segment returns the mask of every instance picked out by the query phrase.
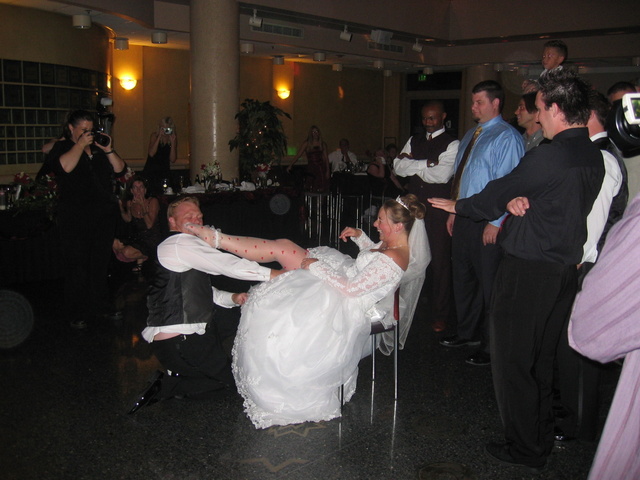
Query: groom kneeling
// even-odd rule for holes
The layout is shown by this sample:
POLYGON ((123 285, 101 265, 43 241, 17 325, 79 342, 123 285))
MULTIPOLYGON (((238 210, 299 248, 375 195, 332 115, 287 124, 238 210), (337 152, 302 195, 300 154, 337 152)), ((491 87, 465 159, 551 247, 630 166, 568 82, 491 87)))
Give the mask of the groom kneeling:
POLYGON ((158 246, 157 272, 150 285, 147 301, 149 314, 143 336, 152 346, 154 353, 160 362, 167 370, 167 376, 159 371, 150 379, 150 384, 140 396, 128 413, 133 413, 145 405, 149 405, 159 400, 179 396, 192 395, 233 385, 229 358, 222 346, 214 320, 214 303, 222 307, 229 308, 243 304, 247 297, 246 293, 232 293, 219 290, 211 286, 209 275, 222 275, 242 280, 265 281, 277 275, 278 271, 212 248, 204 241, 192 234, 184 226, 188 223, 203 225, 202 214, 196 197, 183 197, 170 204, 167 213, 171 235, 158 246))

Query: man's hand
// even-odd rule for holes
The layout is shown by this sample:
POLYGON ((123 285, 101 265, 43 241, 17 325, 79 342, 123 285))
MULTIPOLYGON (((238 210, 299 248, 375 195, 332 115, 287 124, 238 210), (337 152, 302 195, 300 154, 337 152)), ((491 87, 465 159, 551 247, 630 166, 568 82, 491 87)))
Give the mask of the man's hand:
POLYGON ((248 293, 244 292, 242 293, 236 293, 232 294, 232 301, 237 305, 243 305, 246 301, 248 298, 248 293))
POLYGON ((318 260, 314 258, 304 258, 301 263, 301 267, 302 269, 306 269, 308 270, 310 265, 313 263, 317 262, 318 260))
POLYGON ((448 199, 440 198, 428 198, 429 203, 431 203, 434 208, 438 208, 448 212, 452 214, 456 213, 455 209, 456 201, 448 199))
POLYGON ((483 245, 496 244, 497 240, 498 233, 500 228, 488 223, 485 227, 483 233, 483 245))
POLYGON ((450 214, 447 219, 446 224, 447 231, 451 237, 453 234, 453 228, 456 216, 455 214, 450 214))
POLYGON ((526 212, 530 206, 528 198, 524 197, 516 197, 510 201, 507 205, 507 209, 512 215, 517 216, 524 216, 526 212))

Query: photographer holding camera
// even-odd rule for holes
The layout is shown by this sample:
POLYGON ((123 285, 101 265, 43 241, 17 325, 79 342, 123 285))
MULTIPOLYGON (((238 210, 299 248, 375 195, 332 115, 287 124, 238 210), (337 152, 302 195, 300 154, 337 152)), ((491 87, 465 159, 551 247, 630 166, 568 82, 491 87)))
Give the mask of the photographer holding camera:
POLYGON ((143 170, 143 175, 148 179, 150 195, 158 195, 162 194, 164 190, 163 186, 165 179, 171 184, 171 174, 170 165, 176 162, 177 156, 177 139, 174 122, 171 117, 164 117, 159 122, 157 131, 151 134, 148 151, 148 158, 143 170))
POLYGON ((107 275, 118 210, 118 205, 113 194, 113 178, 125 172, 126 164, 114 150, 110 137, 94 129, 95 117, 88 111, 78 110, 69 114, 64 125, 63 139, 55 143, 49 155, 49 161, 58 181, 59 195, 57 218, 61 243, 64 252, 65 268, 64 304, 66 313, 73 328, 86 328, 86 321, 89 317, 114 315, 108 301, 107 275))

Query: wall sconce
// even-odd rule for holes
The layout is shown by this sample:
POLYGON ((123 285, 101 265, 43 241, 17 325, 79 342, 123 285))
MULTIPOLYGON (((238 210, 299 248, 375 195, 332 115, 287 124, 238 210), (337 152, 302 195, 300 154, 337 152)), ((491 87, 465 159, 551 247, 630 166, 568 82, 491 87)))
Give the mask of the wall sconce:
POLYGON ((332 65, 332 70, 337 72, 341 72, 343 69, 343 65, 339 63, 336 63, 332 65))
POLYGON ((416 41, 414 45, 412 46, 412 50, 416 52, 421 53, 423 49, 423 45, 419 43, 419 41, 417 38, 416 41))
POLYGON ((130 77, 125 77, 120 79, 120 84, 122 88, 128 91, 131 90, 136 87, 137 83, 137 80, 130 77))
POLYGON ((260 28, 262 25, 263 19, 259 17, 257 17, 257 9, 253 9, 253 16, 249 18, 249 24, 251 27, 260 28))
POLYGON ((277 93, 278 97, 284 100, 285 99, 289 98, 291 92, 287 89, 281 89, 277 91, 277 93))
POLYGON ((322 62, 326 60, 326 54, 323 52, 314 52, 313 56, 313 60, 318 62, 322 62))
POLYGON ((151 41, 155 44, 166 44, 167 42, 167 34, 168 33, 164 32, 157 31, 152 33, 151 41))
POLYGON ((92 25, 90 14, 90 10, 86 10, 87 14, 81 14, 73 15, 72 18, 73 27, 80 29, 89 29, 92 25))
POLYGON ((129 48, 129 39, 124 37, 116 37, 114 40, 114 48, 117 50, 128 50, 129 48))
POLYGON ((284 57, 280 55, 278 55, 273 57, 273 65, 283 65, 284 63, 284 57))
POLYGON ((246 54, 252 54, 254 51, 254 44, 250 43, 241 43, 240 45, 240 49, 241 53, 246 54))
POLYGON ((348 25, 345 25, 344 29, 345 30, 340 33, 340 39, 344 41, 350 42, 352 38, 352 33, 349 32, 347 26, 348 25))
POLYGON ((384 61, 382 60, 374 60, 373 63, 373 67, 377 69, 380 69, 384 68, 384 61))

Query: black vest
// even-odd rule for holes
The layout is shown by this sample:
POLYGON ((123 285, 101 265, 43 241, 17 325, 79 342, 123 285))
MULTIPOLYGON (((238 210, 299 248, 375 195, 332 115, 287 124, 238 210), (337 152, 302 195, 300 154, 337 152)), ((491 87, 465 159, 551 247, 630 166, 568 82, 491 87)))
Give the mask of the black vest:
MULTIPOLYGON (((416 135, 411 138, 411 151, 413 158, 420 159, 427 159, 430 161, 437 161, 440 155, 445 152, 449 144, 457 139, 445 132, 428 141, 425 134, 416 135)), ((431 197, 450 198, 451 193, 452 177, 446 184, 438 184, 426 183, 417 175, 410 176, 409 187, 409 192, 415 194, 419 200, 424 202, 425 198, 431 197)))
POLYGON ((156 261, 156 272, 148 288, 147 301, 148 313, 147 325, 155 327, 179 324, 209 323, 213 320, 214 312, 213 294, 209 274, 193 269, 180 273, 171 271, 163 267, 156 261))

